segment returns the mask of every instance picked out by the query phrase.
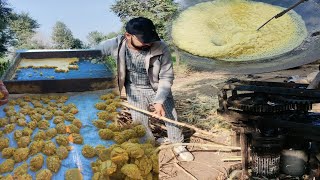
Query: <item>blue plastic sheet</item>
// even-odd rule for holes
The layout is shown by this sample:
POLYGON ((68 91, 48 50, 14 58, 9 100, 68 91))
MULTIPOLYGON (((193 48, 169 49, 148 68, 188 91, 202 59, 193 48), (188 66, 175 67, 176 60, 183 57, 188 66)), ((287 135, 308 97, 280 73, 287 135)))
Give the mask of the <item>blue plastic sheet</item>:
POLYGON ((64 72, 55 72, 55 68, 41 68, 37 69, 31 68, 27 68, 19 69, 16 73, 14 79, 15 80, 43 80, 52 79, 53 76, 55 80, 56 79, 69 79, 90 78, 108 77, 112 76, 112 72, 108 67, 108 66, 100 61, 94 62, 93 62, 89 60, 80 59, 78 63, 76 64, 80 67, 79 68, 78 70, 72 70, 72 69, 67 72, 63 73, 64 72))
MULTIPOLYGON (((115 143, 112 141, 107 141, 100 138, 98 134, 98 130, 92 123, 93 120, 97 119, 97 114, 100 110, 95 109, 95 103, 101 102, 100 96, 111 91, 109 90, 104 90, 100 91, 85 92, 75 93, 60 93, 55 95, 65 95, 69 96, 68 101, 64 104, 75 103, 79 111, 75 116, 82 121, 82 128, 80 129, 80 133, 83 137, 84 141, 83 145, 74 144, 70 144, 73 148, 69 153, 68 158, 62 161, 62 164, 60 169, 57 173, 53 173, 52 180, 59 180, 63 179, 66 171, 71 168, 79 168, 85 180, 90 180, 93 175, 91 167, 91 162, 96 161, 97 157, 91 158, 86 158, 81 154, 82 148, 85 144, 90 145, 94 147, 98 145, 104 145, 107 147, 115 143)), ((14 131, 9 134, 4 135, 10 139, 10 147, 18 147, 13 137, 14 131)), ((5 105, 0 107, 0 117, 5 117, 5 113, 2 111, 5 105)), ((36 173, 32 171, 28 170, 28 173, 35 179, 36 173)), ((55 124, 50 119, 50 128, 54 128, 55 124)), ((19 130, 23 129, 23 127, 16 126, 15 130, 19 130)), ((0 163, 2 163, 6 160, 0 156, 0 163)), ((22 162, 15 164, 15 168, 24 163, 22 162)), ((26 163, 30 164, 30 159, 34 156, 30 157, 30 155, 26 163)), ((46 161, 45 159, 42 169, 46 168, 46 161)), ((36 129, 33 134, 32 137, 40 130, 36 129)), ((55 143, 58 147, 54 137, 51 141, 55 143)), ((29 116, 27 116, 27 122, 31 121, 30 120, 29 116)), ((65 120, 65 124, 69 124, 71 123, 65 120)), ((16 106, 16 110, 20 110, 18 106, 16 106)), ((18 97, 13 97, 14 99, 18 97)), ((43 154, 45 158, 47 157, 43 154)), ((7 175, 7 173, 2 175, 7 175)))

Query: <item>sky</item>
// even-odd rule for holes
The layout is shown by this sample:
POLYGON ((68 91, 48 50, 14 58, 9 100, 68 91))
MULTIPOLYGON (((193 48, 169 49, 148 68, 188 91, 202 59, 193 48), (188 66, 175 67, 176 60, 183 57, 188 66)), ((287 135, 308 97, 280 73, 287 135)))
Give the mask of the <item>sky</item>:
POLYGON ((110 10, 111 5, 114 4, 115 0, 96 0, 92 1, 88 0, 8 0, 8 2, 14 10, 14 12, 26 12, 40 24, 40 28, 38 30, 40 34, 48 39, 50 39, 52 31, 54 24, 58 21, 63 21, 72 32, 74 37, 86 42, 87 42, 86 37, 88 33, 94 31, 98 31, 106 34, 112 32, 118 32, 121 28, 122 25, 119 18, 110 10))

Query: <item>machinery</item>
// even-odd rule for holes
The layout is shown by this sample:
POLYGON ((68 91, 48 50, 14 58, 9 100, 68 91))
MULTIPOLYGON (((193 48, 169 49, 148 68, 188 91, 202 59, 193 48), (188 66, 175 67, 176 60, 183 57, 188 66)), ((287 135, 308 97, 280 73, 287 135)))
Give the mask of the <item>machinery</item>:
MULTIPOLYGON (((310 112, 313 104, 320 103, 320 91, 317 90, 307 89, 307 85, 291 83, 262 82, 248 81, 242 81, 235 79, 229 81, 221 90, 219 97, 219 113, 226 117, 228 121, 232 124, 233 129, 236 133, 234 140, 234 145, 240 145, 242 150, 242 169, 244 175, 248 175, 248 168, 252 171, 251 176, 254 178, 266 178, 270 179, 285 176, 299 177, 300 178, 304 175, 313 176, 312 168, 318 169, 320 161, 315 158, 319 152, 320 148, 318 145, 320 142, 320 113, 316 113, 310 112)), ((315 174, 314 177, 320 177, 315 174)))

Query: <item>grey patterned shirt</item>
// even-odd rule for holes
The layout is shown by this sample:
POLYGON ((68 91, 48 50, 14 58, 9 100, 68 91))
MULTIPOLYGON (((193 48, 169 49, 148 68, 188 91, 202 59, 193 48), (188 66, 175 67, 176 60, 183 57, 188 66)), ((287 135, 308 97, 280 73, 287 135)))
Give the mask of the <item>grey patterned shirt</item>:
POLYGON ((130 49, 126 44, 126 54, 125 58, 126 64, 126 84, 129 85, 133 85, 137 87, 146 88, 150 88, 151 86, 150 81, 145 68, 145 59, 148 52, 149 51, 138 51, 130 49))

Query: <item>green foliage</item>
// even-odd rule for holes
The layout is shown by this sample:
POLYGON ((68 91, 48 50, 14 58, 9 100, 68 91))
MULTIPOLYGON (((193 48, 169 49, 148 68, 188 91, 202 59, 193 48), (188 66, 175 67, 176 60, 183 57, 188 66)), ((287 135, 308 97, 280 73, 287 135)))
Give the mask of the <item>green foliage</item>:
POLYGON ((0 57, 4 57, 3 56, 7 50, 7 48, 10 44, 12 39, 12 33, 9 28, 9 24, 11 16, 12 9, 8 7, 6 0, 0 0, 0 57))
POLYGON ((177 4, 175 3, 171 0, 117 0, 115 4, 111 8, 113 12, 117 14, 121 19, 123 23, 125 23, 132 18, 142 16, 142 17, 146 17, 152 20, 154 23, 156 27, 158 33, 161 38, 168 40, 167 31, 166 29, 169 24, 172 17, 177 10, 178 8, 177 4))
POLYGON ((115 37, 119 34, 118 33, 112 32, 106 35, 103 34, 103 33, 96 31, 92 31, 94 32, 90 32, 87 37, 88 41, 90 46, 94 46, 98 45, 101 41, 115 37))
POLYGON ((11 14, 10 27, 11 30, 14 34, 14 46, 19 49, 34 49, 41 45, 36 41, 33 41, 32 39, 36 32, 34 31, 40 26, 37 22, 37 21, 30 17, 28 13, 22 13, 20 14, 14 13, 11 14))
POLYGON ((0 76, 1 78, 4 73, 8 68, 10 64, 9 60, 5 57, 1 57, 0 60, 0 76))
POLYGON ((111 70, 113 73, 116 73, 116 69, 117 71, 116 67, 116 63, 115 59, 112 59, 114 58, 110 56, 106 56, 104 59, 104 60, 107 65, 111 70))
POLYGON ((54 43, 55 46, 54 47, 58 49, 79 49, 83 48, 83 44, 80 39, 74 38, 72 33, 70 29, 62 22, 58 20, 53 28, 52 39, 54 43))

